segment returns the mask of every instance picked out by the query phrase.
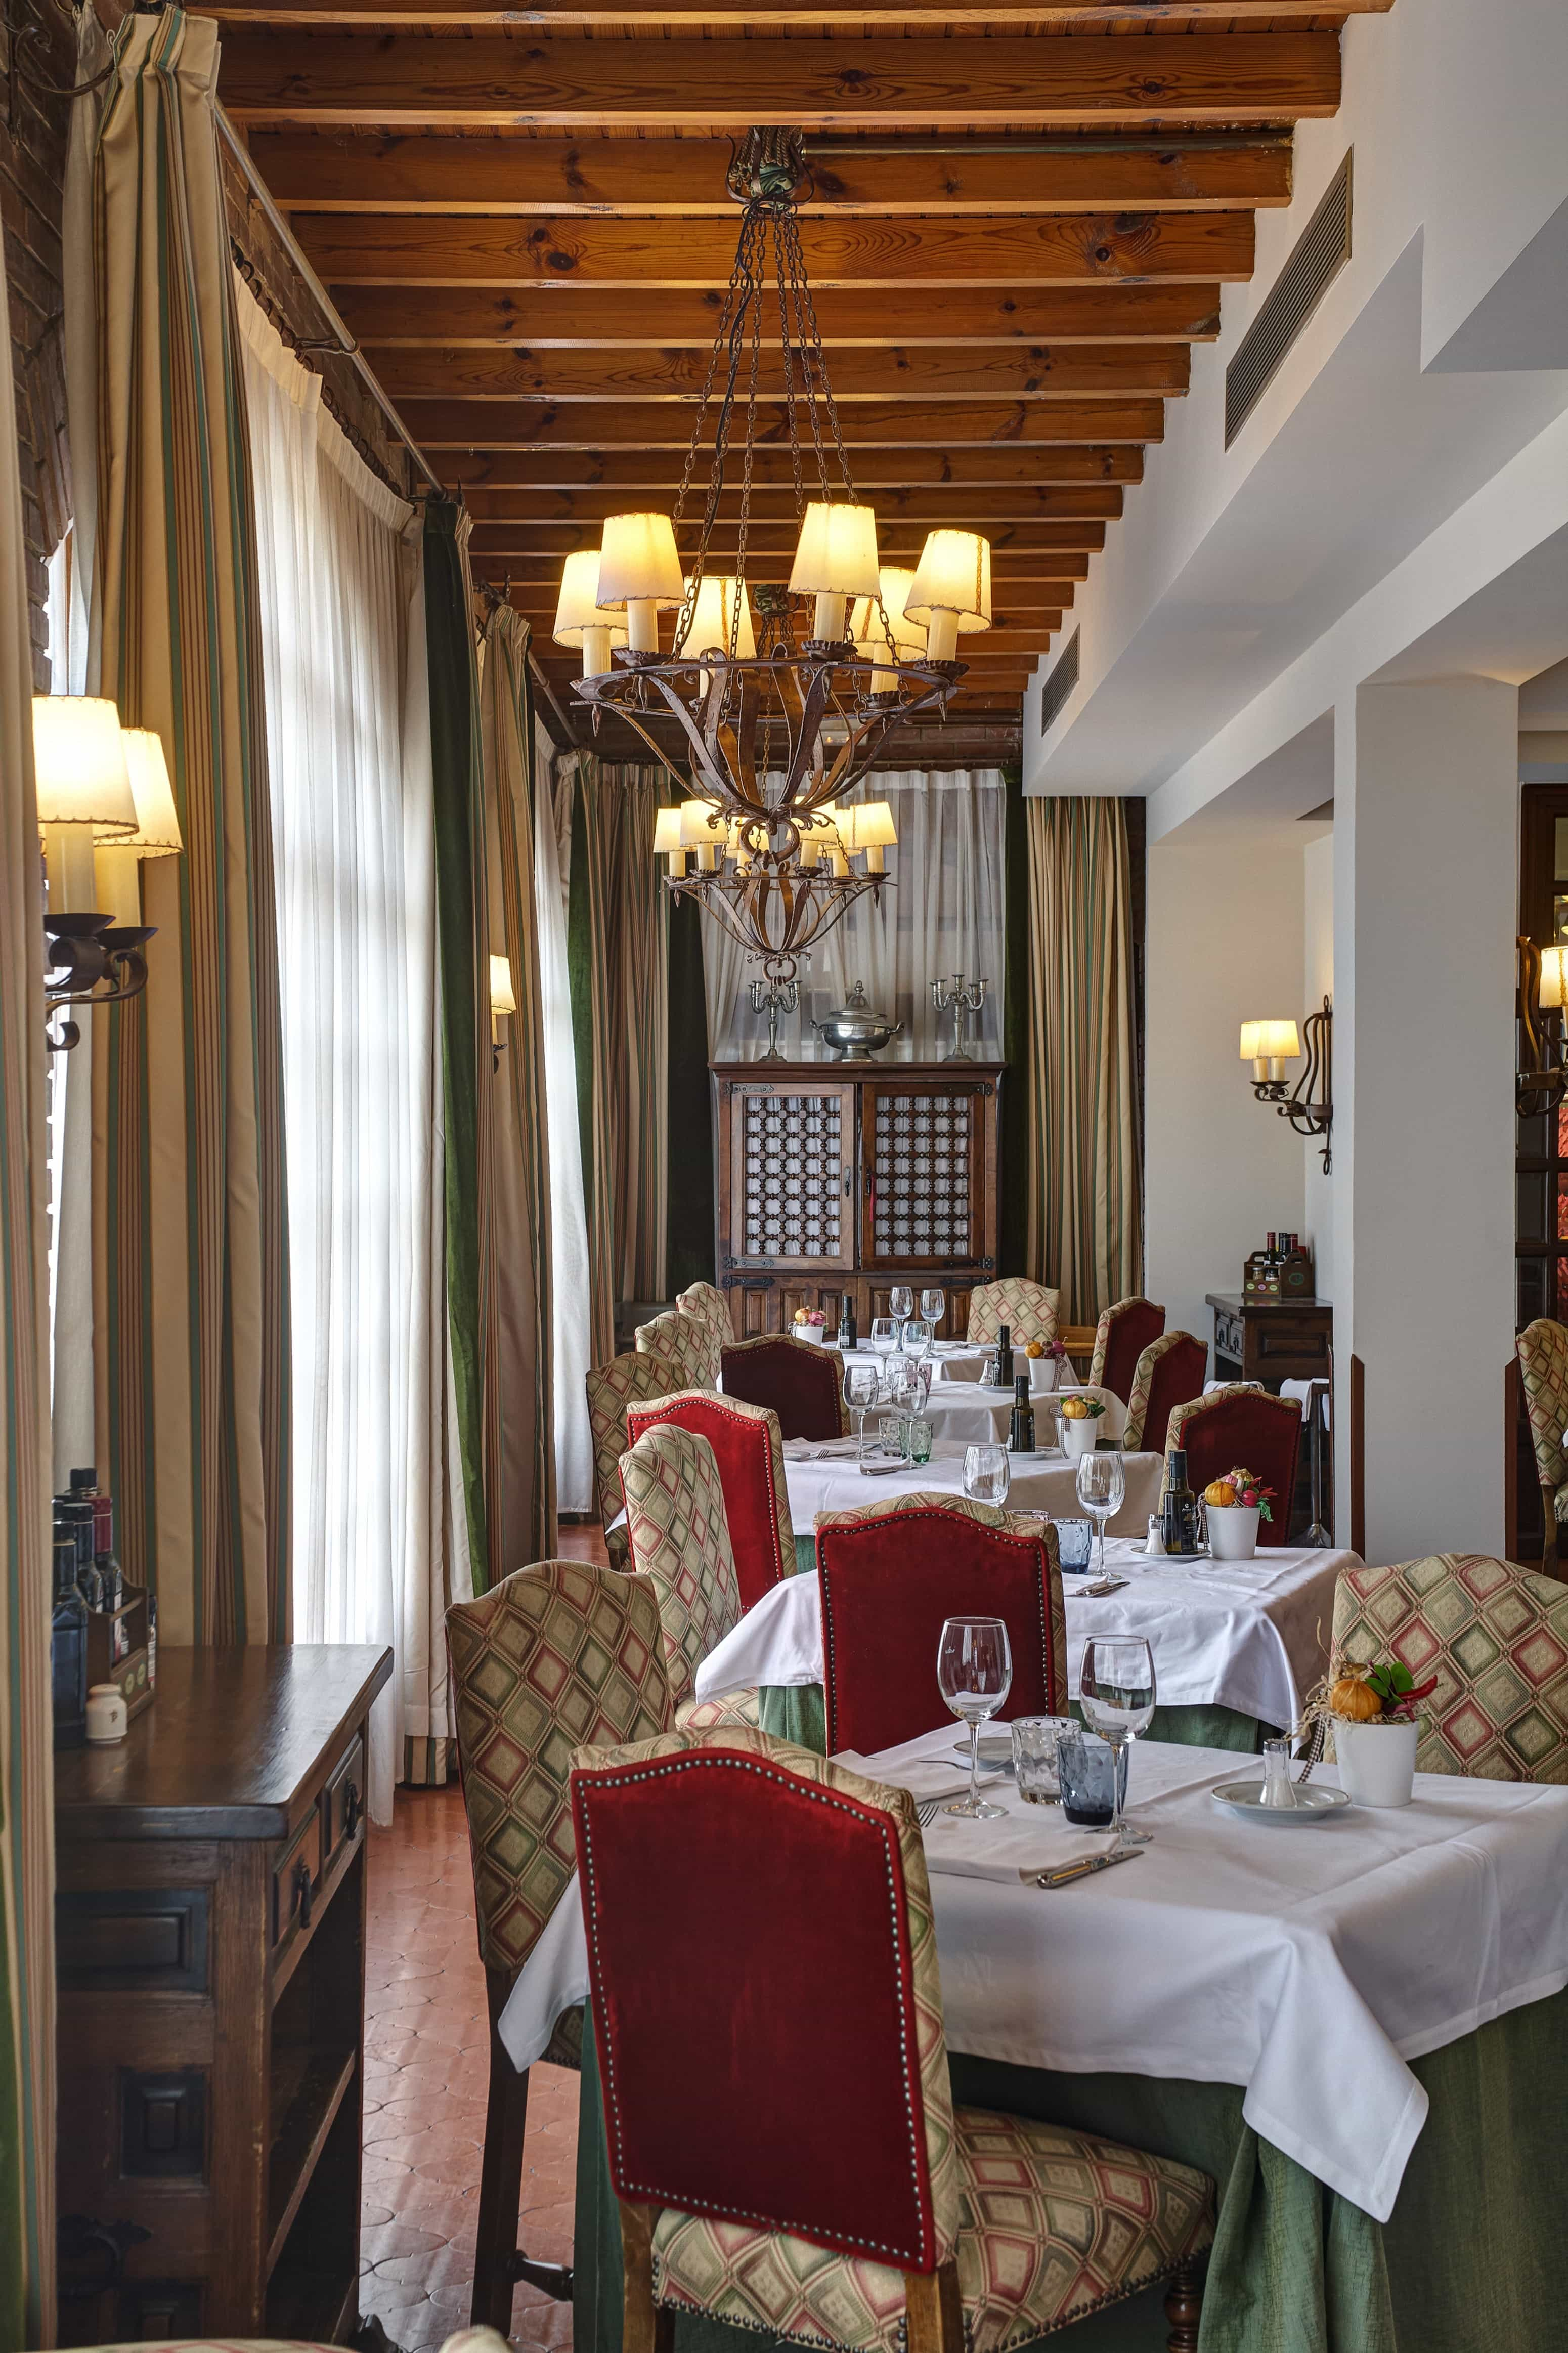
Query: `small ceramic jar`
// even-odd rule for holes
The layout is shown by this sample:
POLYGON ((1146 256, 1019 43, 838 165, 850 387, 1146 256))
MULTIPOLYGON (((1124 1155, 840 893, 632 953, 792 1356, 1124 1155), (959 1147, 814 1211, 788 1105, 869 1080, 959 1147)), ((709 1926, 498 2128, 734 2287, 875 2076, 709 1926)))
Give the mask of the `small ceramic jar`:
POLYGON ((128 1726, 128 1713, 125 1700, 117 1685, 106 1683, 91 1686, 89 1692, 86 1711, 86 1739, 90 1744, 106 1745, 115 1743, 125 1737, 128 1726))

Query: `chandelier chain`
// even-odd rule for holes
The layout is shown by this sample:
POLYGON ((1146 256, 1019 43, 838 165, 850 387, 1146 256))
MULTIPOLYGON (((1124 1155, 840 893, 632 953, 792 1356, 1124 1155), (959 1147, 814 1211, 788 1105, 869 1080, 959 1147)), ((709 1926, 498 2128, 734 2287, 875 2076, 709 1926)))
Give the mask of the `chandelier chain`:
MULTIPOLYGON (((809 333, 809 347, 815 356, 821 390, 846 493, 851 504, 858 500, 842 435, 840 421, 825 361, 820 332, 800 241, 798 219, 792 208, 780 222, 780 236, 787 237, 799 310, 809 333)), ((815 400, 811 404, 814 434, 819 434, 815 400)), ((826 474, 823 471, 824 497, 827 496, 826 474)))

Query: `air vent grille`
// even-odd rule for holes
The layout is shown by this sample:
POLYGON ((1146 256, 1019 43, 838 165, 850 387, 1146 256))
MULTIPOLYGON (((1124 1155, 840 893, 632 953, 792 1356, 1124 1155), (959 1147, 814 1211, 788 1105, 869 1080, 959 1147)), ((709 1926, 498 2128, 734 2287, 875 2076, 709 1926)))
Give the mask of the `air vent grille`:
POLYGON ((1273 287, 1240 342, 1226 372, 1225 443, 1228 448, 1247 420, 1313 311, 1352 250, 1352 152, 1348 153, 1273 287))
POLYGON ((1075 630, 1044 684, 1041 692, 1041 734, 1048 731, 1079 682, 1079 632, 1075 630))

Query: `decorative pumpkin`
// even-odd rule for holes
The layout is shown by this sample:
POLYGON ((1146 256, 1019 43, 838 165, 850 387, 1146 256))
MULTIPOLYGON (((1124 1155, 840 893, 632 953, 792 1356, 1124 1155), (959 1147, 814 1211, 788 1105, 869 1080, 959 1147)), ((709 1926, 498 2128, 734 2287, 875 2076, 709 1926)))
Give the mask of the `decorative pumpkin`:
POLYGON ((1032 1340, 1026 1345, 1024 1353, 1028 1360, 1038 1360, 1045 1353, 1044 1344, 1032 1340))
POLYGON ((1206 1505, 1221 1507, 1234 1507, 1237 1500, 1237 1491, 1229 1481, 1222 1478, 1212 1482, 1205 1488, 1203 1500, 1206 1505))
POLYGON ((1356 1674, 1341 1675, 1331 1687, 1329 1695, 1330 1709, 1333 1715, 1352 1722, 1368 1722, 1384 1715, 1384 1704, 1379 1695, 1363 1678, 1356 1674))
POLYGON ((1076 1419, 1089 1418, 1089 1406, 1081 1397, 1070 1396, 1063 1401, 1062 1411, 1064 1419, 1076 1419))

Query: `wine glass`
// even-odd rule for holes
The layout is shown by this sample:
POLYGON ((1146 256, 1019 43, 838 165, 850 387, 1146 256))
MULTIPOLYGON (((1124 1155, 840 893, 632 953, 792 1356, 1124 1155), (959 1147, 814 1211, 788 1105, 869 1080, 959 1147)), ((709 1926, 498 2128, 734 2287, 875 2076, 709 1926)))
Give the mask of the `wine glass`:
POLYGON ((1154 1712, 1156 1694, 1155 1672, 1149 1643, 1140 1637, 1092 1637, 1087 1641, 1080 1673, 1080 1709, 1085 1725, 1113 1750, 1111 1842, 1107 1853, 1115 1856, 1149 1841, 1150 1833, 1129 1831, 1124 1820, 1121 1752, 1147 1729, 1154 1712))
POLYGON ((964 1459, 964 1493, 968 1498, 1000 1507, 1005 1503, 1010 1484, 1010 1468, 1006 1448, 994 1444, 975 1444, 966 1448, 964 1459))
POLYGON ((912 1289, 901 1285, 893 1287, 889 1293, 889 1311, 899 1326, 899 1345, 901 1351, 903 1345, 903 1326, 913 1314, 914 1299, 912 1289))
POLYGON ((1103 1577, 1105 1567, 1104 1551, 1106 1524, 1121 1508, 1126 1492, 1123 1459, 1120 1453, 1093 1451, 1079 1458, 1077 1473, 1077 1492, 1080 1504, 1098 1524, 1098 1575, 1103 1577))
POLYGON ((878 1402, 879 1392, 879 1376, 878 1365, 868 1360, 851 1360, 845 1367, 845 1398, 855 1417, 855 1431, 859 1449, 864 1450, 864 1424, 866 1412, 878 1402))
POLYGON ((939 1285, 922 1289, 920 1297, 921 1314, 931 1326, 934 1341, 936 1328, 943 1317, 946 1303, 944 1292, 939 1285))
POLYGON ((902 1352, 916 1361, 927 1358, 932 1347, 933 1336, 931 1322, 912 1317, 904 1324, 902 1336, 902 1352))
POLYGON ((872 1352, 883 1361, 893 1353, 897 1345, 897 1327, 892 1318, 874 1318, 870 1326, 869 1342, 872 1352))
POLYGON ((884 1370, 886 1396, 889 1402, 901 1409, 908 1409, 912 1402, 917 1385, 915 1365, 902 1354, 894 1354, 885 1360, 884 1370))
POLYGON ((1012 1663, 1006 1627, 999 1618, 959 1617, 945 1620, 939 1643, 938 1685, 947 1707, 970 1727, 970 1786, 966 1796, 945 1806, 945 1812, 971 1819, 998 1819, 1006 1810, 984 1801, 978 1796, 978 1727, 1005 1704, 1012 1683, 1012 1663))

